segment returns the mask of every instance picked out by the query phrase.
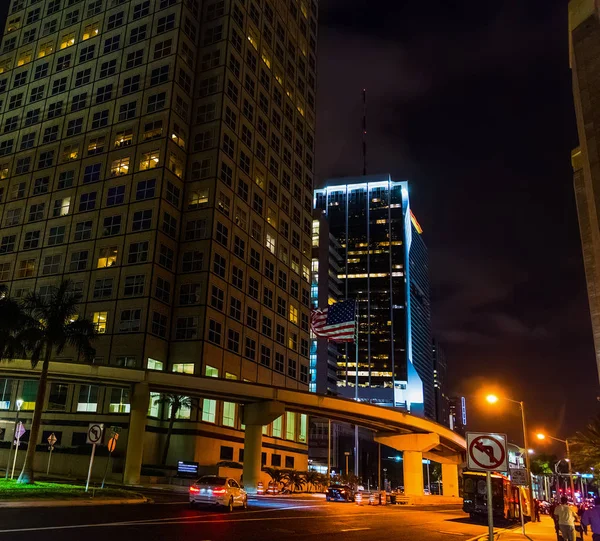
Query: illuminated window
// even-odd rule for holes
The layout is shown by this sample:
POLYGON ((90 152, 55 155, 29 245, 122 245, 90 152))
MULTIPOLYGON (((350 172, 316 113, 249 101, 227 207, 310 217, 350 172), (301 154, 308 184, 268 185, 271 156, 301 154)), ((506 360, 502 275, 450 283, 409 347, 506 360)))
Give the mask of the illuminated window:
POLYGON ((219 372, 217 368, 210 366, 207 365, 205 368, 205 376, 218 378, 219 376, 219 372))
POLYGON ((195 363, 177 363, 172 365, 172 372, 177 373, 194 374, 195 363))
POLYGON ((295 412, 286 412, 286 439, 290 440, 294 440, 296 431, 295 422, 295 412))
POLYGON ((130 408, 129 389, 113 388, 112 387, 110 396, 109 411, 111 413, 130 413, 130 408))
POLYGON ((143 139, 146 140, 151 139, 162 136, 162 120, 158 120, 153 122, 147 123, 144 126, 144 130, 143 139))
POLYGON ((78 401, 77 406, 77 412, 96 412, 98 404, 98 386, 90 385, 81 385, 80 388, 78 401))
POLYGON ((111 176, 125 175, 129 173, 129 169, 130 157, 123 157, 112 162, 111 167, 111 176))
POLYGON ((275 236, 270 233, 266 232, 266 246, 269 251, 274 254, 276 253, 276 247, 275 236))
POLYGON ((118 250, 117 246, 101 247, 98 259, 97 268, 103 268, 110 267, 116 265, 117 261, 118 250))
POLYGON ((259 37, 258 32, 253 27, 249 27, 248 30, 248 35, 247 37, 250 42, 255 49, 258 50, 259 37))
POLYGON ((92 321, 94 325, 96 332, 100 334, 106 333, 107 317, 107 312, 94 312, 92 317, 92 321))
POLYGON ((53 217, 65 216, 69 213, 71 197, 67 197, 65 198, 54 200, 53 217))
POLYGON ((83 35, 82 36, 82 40, 86 40, 92 37, 94 37, 98 35, 99 31, 99 22, 95 22, 86 26, 84 29, 83 35))
POLYGON ((97 137, 91 138, 88 144, 88 155, 93 155, 98 154, 103 152, 104 148, 105 140, 104 136, 97 137))
POLYGON ((209 200, 209 191, 208 187, 203 189, 196 190, 191 193, 188 205, 188 210, 196 209, 208 204, 209 200))
POLYGON ((269 68, 271 67, 271 59, 266 50, 264 48, 262 51, 262 56, 261 54, 262 59, 269 68))
POLYGON ((235 403, 229 402, 223 402, 223 418, 222 422, 223 426, 234 427, 235 425, 235 403))
POLYGON ((24 381, 21 396, 23 403, 20 409, 26 411, 30 410, 34 410, 37 393, 38 385, 38 381, 24 381))
POLYGON ((202 414, 202 421, 206 422, 215 423, 216 417, 216 400, 208 399, 203 399, 202 414))
POLYGON ((274 437, 281 438, 282 436, 282 421, 283 417, 281 416, 279 417, 273 421, 272 426, 272 436, 274 437))
POLYGON ((154 392, 150 392, 150 399, 149 403, 148 416, 153 417, 158 417, 159 415, 160 404, 161 394, 154 392))
POLYGON ((146 170, 151 169, 157 167, 159 162, 160 154, 159 150, 155 150, 147 153, 143 153, 140 160, 139 169, 142 170, 146 170))
POLYGON ((114 146, 117 148, 126 146, 130 146, 132 144, 133 136, 133 131, 130 129, 119 132, 117 132, 115 141, 114 146))
MULTIPOLYGON (((180 407, 176 414, 176 418, 179 419, 190 419, 191 417, 191 407, 185 403, 183 403, 180 407)), ((189 398, 187 397, 181 397, 184 401, 189 403, 189 398)))
POLYGON ((295 324, 298 324, 298 309, 294 306, 290 304, 289 309, 289 321, 295 324))
POLYGON ((65 35, 60 39, 60 43, 59 48, 62 49, 66 48, 75 44, 75 37, 74 33, 70 33, 65 35))
POLYGON ((17 62, 17 66, 21 66, 32 61, 33 55, 33 51, 30 49, 26 50, 21 53, 17 62))
POLYGON ((68 145, 64 147, 61 157, 62 161, 64 162, 66 161, 77 160, 79 156, 79 148, 76 146, 72 145, 68 145))
POLYGON ((307 422, 308 418, 306 414, 300 414, 300 430, 298 440, 301 442, 307 442, 307 422))
POLYGON ((155 360, 157 359, 148 358, 147 365, 147 369, 150 370, 162 371, 164 368, 164 363, 161 361, 155 360))

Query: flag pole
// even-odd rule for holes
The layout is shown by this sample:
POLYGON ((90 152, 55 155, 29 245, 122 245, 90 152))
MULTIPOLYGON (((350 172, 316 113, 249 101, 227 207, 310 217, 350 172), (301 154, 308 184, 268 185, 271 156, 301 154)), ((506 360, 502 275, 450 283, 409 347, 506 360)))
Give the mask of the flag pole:
MULTIPOLYGON (((358 401, 358 384, 359 380, 358 376, 359 364, 359 311, 358 298, 355 301, 356 333, 355 338, 356 355, 355 356, 355 400, 358 401)), ((356 477, 359 477, 359 434, 358 425, 355 423, 355 457, 354 472, 356 477)))

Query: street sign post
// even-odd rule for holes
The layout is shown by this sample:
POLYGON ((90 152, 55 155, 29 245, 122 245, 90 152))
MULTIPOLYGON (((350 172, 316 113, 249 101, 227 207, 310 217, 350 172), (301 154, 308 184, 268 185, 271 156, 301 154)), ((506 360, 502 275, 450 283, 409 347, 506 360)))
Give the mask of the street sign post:
POLYGON ((96 445, 101 443, 103 434, 104 426, 102 423, 90 423, 88 429, 87 435, 86 442, 92 444, 92 449, 89 466, 87 479, 86 484, 85 492, 88 492, 91 475, 95 453, 96 445))
POLYGON ((467 465, 468 469, 478 471, 484 471, 487 475, 487 500, 486 504, 488 513, 488 535, 489 541, 494 541, 493 520, 493 507, 492 503, 493 499, 491 477, 493 471, 508 471, 508 461, 507 442, 506 435, 502 434, 492 433, 466 432, 467 448, 467 465))
POLYGON ((115 432, 114 429, 118 427, 111 427, 111 430, 113 430, 112 437, 109 440, 107 446, 109 452, 109 456, 106 464, 101 487, 103 490, 107 474, 113 453, 116 447, 117 441, 119 437, 120 427, 118 432, 115 432))
POLYGON ((49 446, 49 455, 47 467, 47 476, 49 473, 50 466, 52 455, 52 453, 54 449, 54 445, 56 444, 57 440, 56 435, 52 432, 47 439, 49 446))
POLYGON ((25 434, 26 430, 23 424, 20 420, 15 430, 15 436, 16 438, 14 442, 15 448, 15 452, 13 462, 11 475, 11 479, 15 478, 14 477, 14 472, 16 464, 19 446, 20 444, 20 438, 25 434))
POLYGON ((511 480, 514 485, 523 486, 528 486, 527 481, 527 470, 524 468, 510 468, 510 474, 511 480))

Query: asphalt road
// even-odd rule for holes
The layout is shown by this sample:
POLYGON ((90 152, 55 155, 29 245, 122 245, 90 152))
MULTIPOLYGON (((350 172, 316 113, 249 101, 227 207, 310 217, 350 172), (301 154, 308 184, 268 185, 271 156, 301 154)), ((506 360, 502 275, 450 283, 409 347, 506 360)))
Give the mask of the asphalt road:
POLYGON ((129 541, 139 539, 146 541, 158 540, 229 541, 243 540, 280 541, 289 539, 302 540, 315 540, 327 535, 327 541, 337 540, 352 541, 366 540, 421 541, 445 540, 450 541, 469 541, 486 532, 485 526, 471 523, 457 506, 439 507, 360 507, 354 504, 329 503, 316 499, 286 498, 252 499, 248 510, 236 510, 231 514, 209 509, 193 510, 189 508, 184 496, 163 495, 155 498, 155 504, 64 508, 0 509, 0 540, 21 541, 129 541))

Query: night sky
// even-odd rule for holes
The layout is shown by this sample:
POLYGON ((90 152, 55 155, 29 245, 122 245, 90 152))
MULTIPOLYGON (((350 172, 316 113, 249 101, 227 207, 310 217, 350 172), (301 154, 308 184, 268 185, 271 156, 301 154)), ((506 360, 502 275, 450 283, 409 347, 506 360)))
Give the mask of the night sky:
MULTIPOLYGON (((429 250, 434 331, 447 351, 450 389, 469 397, 469 428, 507 431, 513 440, 520 440, 518 408, 505 404, 504 411, 483 405, 476 394, 494 383, 498 392, 526 402, 532 429, 542 427, 562 438, 581 428, 597 409, 598 379, 594 357, 570 165, 570 151, 577 143, 568 64, 567 7, 566 0, 499 1, 495 2, 431 0, 320 0, 317 183, 334 176, 361 174, 361 88, 368 90, 368 173, 391 173, 394 179, 411 181, 411 205, 422 226, 429 250)), ((3 28, 8 2, 0 3, 0 23, 3 28)))
POLYGON ((517 2, 390 0, 320 0, 317 185, 332 176, 361 175, 361 89, 368 91, 368 173, 390 172, 394 179, 411 181, 411 205, 422 226, 429 251, 434 331, 447 351, 450 389, 469 396, 469 428, 508 431, 510 439, 521 441, 519 407, 505 404, 502 410, 485 405, 476 394, 494 383, 498 392, 526 402, 531 429, 542 428, 564 439, 596 413, 597 378, 570 165, 570 151, 577 143, 568 58, 567 2, 554 0, 517 2))

